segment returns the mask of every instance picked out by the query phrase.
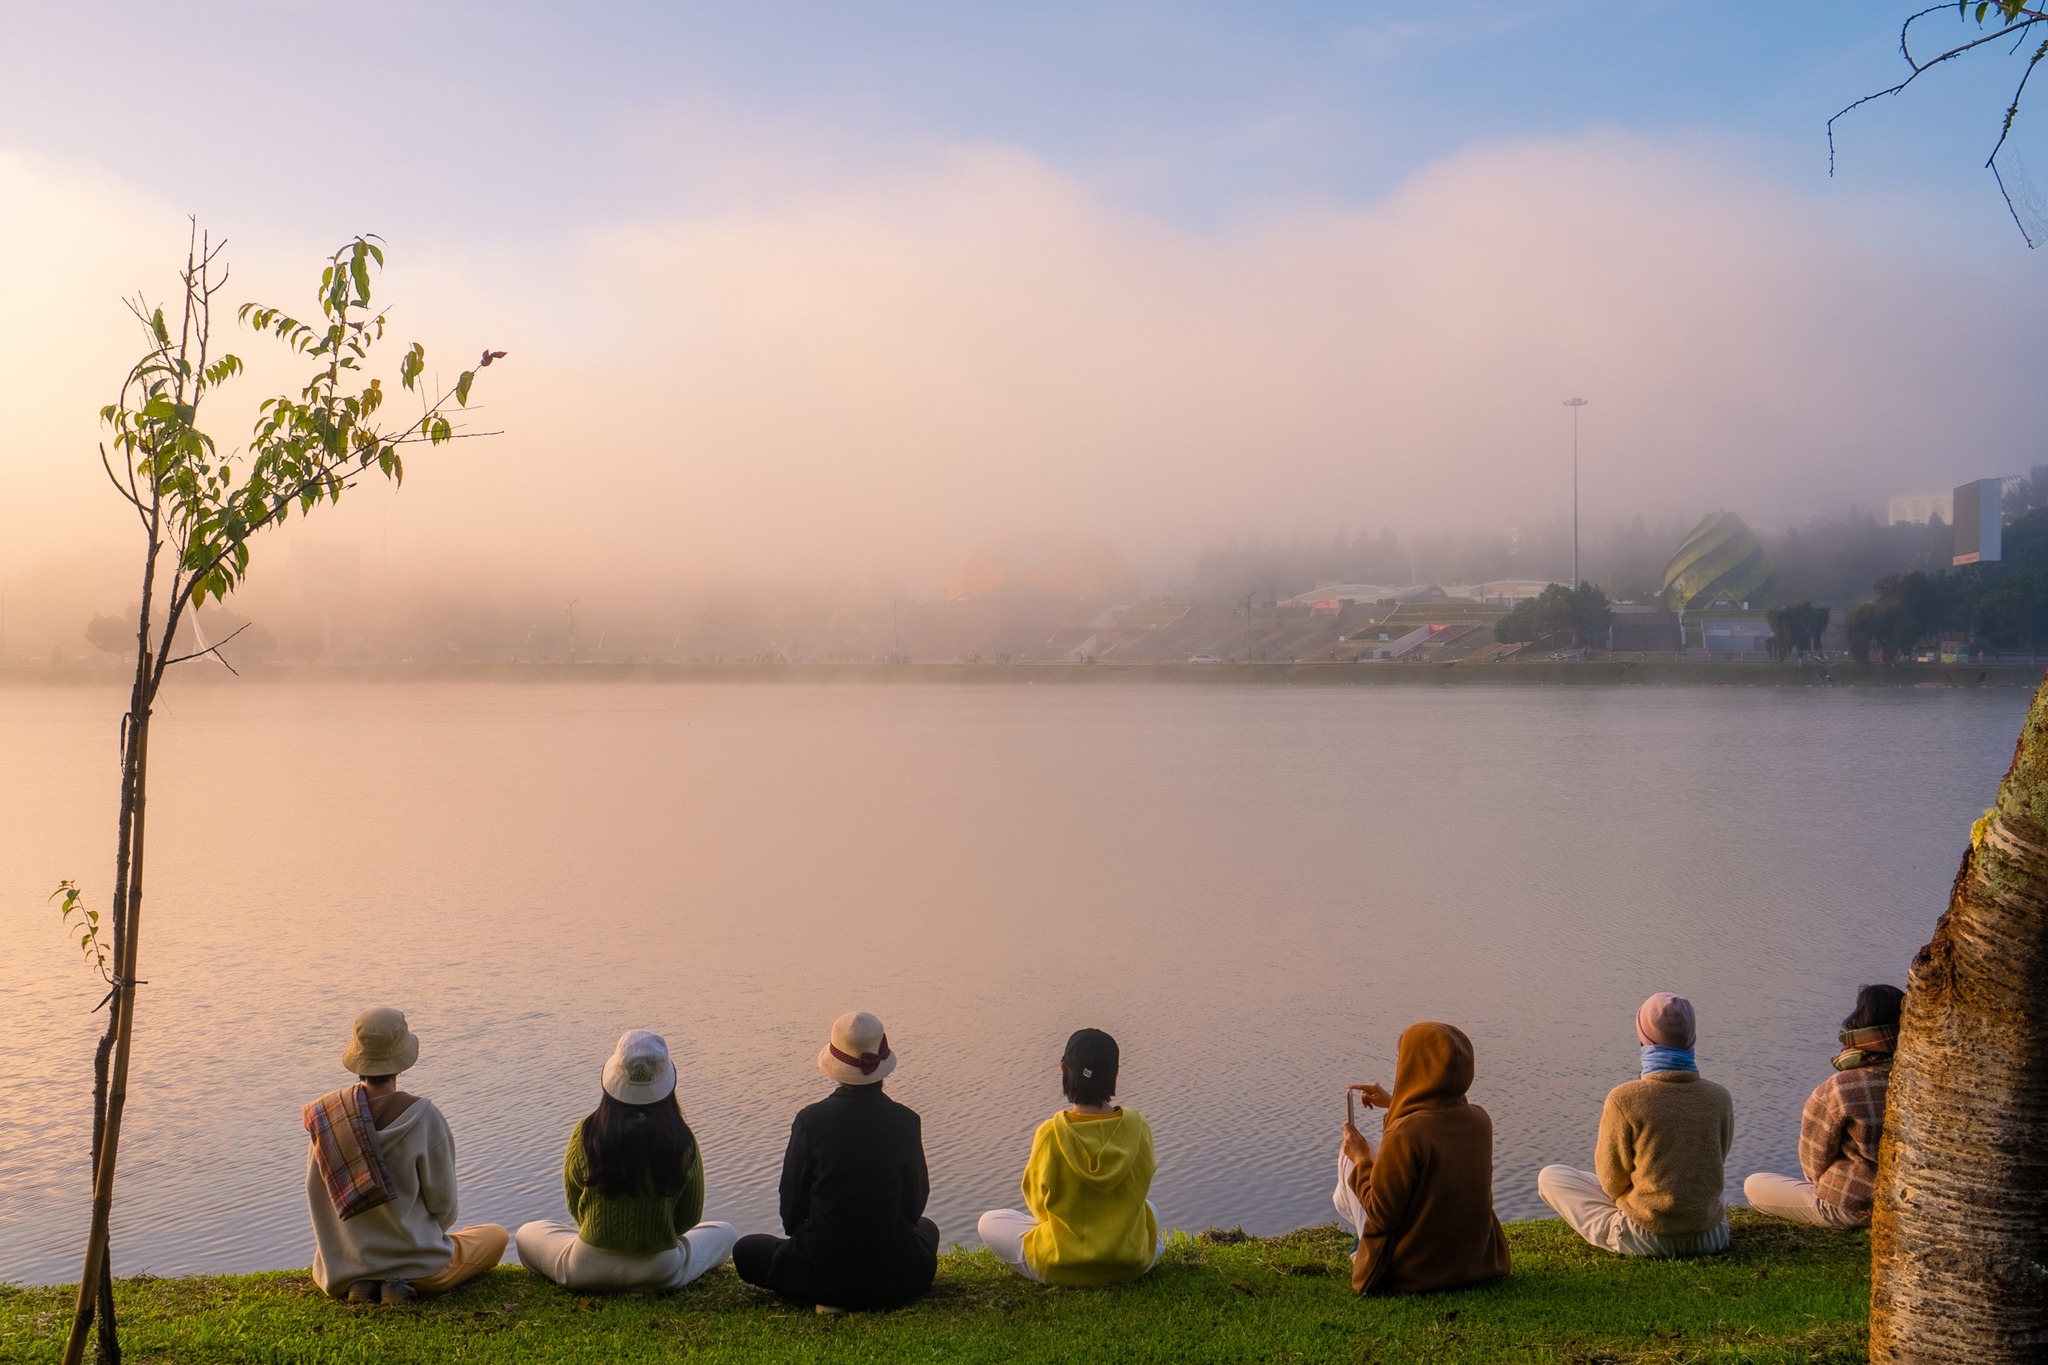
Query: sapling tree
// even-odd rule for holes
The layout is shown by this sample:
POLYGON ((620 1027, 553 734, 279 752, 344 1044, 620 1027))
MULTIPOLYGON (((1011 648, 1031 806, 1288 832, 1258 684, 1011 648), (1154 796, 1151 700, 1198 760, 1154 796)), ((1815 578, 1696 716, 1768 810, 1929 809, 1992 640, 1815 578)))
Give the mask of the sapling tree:
POLYGON ((385 257, 375 238, 358 237, 330 256, 321 273, 317 317, 302 318, 275 307, 247 303, 237 312, 242 324, 282 345, 312 369, 298 390, 263 400, 245 448, 223 451, 201 422, 208 398, 243 371, 242 361, 215 343, 215 301, 229 280, 222 251, 195 227, 180 277, 180 296, 168 313, 139 297, 128 305, 145 332, 144 350, 123 380, 116 401, 102 409, 101 462, 116 492, 130 507, 140 531, 139 602, 133 623, 134 672, 120 733, 120 774, 114 874, 107 912, 92 909, 74 882, 60 884, 61 909, 108 986, 109 1021, 95 1059, 92 1217, 76 1302, 63 1357, 66 1365, 80 1362, 96 1316, 101 1360, 119 1361, 111 1289, 109 1226, 134 1037, 144 883, 148 748, 154 703, 170 667, 209 655, 232 669, 226 650, 234 635, 179 651, 180 625, 206 601, 223 602, 248 576, 256 535, 333 502, 365 478, 402 482, 406 448, 456 439, 456 411, 468 406, 478 372, 505 353, 489 351, 445 389, 427 383, 425 351, 415 342, 398 361, 398 382, 418 405, 403 418, 386 418, 384 382, 368 373, 372 351, 385 334, 386 313, 372 308, 372 279, 385 257))

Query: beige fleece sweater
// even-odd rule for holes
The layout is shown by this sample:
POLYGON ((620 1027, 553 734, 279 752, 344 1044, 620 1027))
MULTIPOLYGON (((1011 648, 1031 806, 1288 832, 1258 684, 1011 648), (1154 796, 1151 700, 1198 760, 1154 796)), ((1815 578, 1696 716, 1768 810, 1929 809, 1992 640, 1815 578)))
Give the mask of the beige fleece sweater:
POLYGON ((343 1222, 337 1215, 309 1143, 306 1188, 315 1241, 313 1276, 325 1293, 342 1298, 357 1280, 419 1279, 446 1268, 455 1250, 448 1234, 457 1218, 455 1158, 451 1134, 443 1116, 429 1100, 420 1099, 375 1134, 396 1190, 395 1199, 343 1222))
POLYGON ((1596 1172, 1602 1186, 1626 1217, 1649 1233, 1682 1237, 1711 1231, 1723 1221, 1724 1162, 1733 1137, 1733 1104, 1726 1089, 1689 1071, 1662 1071, 1616 1086, 1605 1099, 1597 1143, 1596 1172))

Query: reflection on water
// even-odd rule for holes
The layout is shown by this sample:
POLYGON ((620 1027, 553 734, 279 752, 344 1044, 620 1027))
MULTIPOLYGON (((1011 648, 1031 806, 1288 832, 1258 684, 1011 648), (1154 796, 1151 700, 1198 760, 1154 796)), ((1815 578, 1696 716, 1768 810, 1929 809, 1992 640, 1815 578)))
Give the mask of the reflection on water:
MULTIPOLYGON (((1533 1173, 1549 1159, 1588 1161, 1602 1095, 1634 1071, 1633 1006, 1655 988, 1688 993, 1700 1009, 1702 1068, 1734 1092, 1739 1126, 1729 1173, 1794 1168, 1797 1116, 1859 982, 1894 979, 1933 927, 1967 833, 2008 761, 2027 694, 1673 689, 433 686, 173 686, 154 738, 144 994, 115 1227, 118 1274, 306 1265, 301 1103, 336 1084, 349 1018, 370 1003, 399 1004, 424 1041, 409 1087, 436 1099, 457 1133, 464 1218, 507 1223, 560 1214, 560 1151, 620 1030, 643 1025, 667 1035, 708 1167, 708 1215, 771 1230, 779 1156, 793 1110, 825 1091, 811 1063, 831 1017, 856 1006, 879 1012, 903 1061, 889 1088, 924 1115, 938 1224, 967 1243, 981 1209, 1012 1202, 1033 1127, 1059 1103, 1054 1064, 1069 1029, 1099 1025, 1123 1042, 1125 1100, 1151 1118, 1161 1158, 1154 1196, 1167 1225, 1271 1232, 1325 1219, 1346 1081, 1390 1080, 1395 1036, 1418 1017, 1461 1023, 1479 1050, 1478 1100, 1496 1117, 1497 1198, 1504 1217, 1538 1215, 1533 1173)), ((116 694, 7 689, 0 706, 0 1280, 71 1279, 86 1217, 93 982, 42 898, 65 875, 101 894, 111 865, 116 694)))

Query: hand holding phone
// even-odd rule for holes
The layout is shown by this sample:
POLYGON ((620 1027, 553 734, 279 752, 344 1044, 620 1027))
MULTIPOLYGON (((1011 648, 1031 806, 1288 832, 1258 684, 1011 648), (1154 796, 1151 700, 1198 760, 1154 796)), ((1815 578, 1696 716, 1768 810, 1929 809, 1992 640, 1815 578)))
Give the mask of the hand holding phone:
POLYGON ((1370 1142, 1358 1127, 1354 1096, 1363 1101, 1368 1109, 1375 1107, 1385 1108, 1390 1106, 1391 1098, 1383 1088, 1374 1084, 1354 1084, 1346 1086, 1346 1102, 1347 1116, 1343 1132, 1343 1151, 1358 1165, 1369 1165, 1373 1158, 1370 1142))

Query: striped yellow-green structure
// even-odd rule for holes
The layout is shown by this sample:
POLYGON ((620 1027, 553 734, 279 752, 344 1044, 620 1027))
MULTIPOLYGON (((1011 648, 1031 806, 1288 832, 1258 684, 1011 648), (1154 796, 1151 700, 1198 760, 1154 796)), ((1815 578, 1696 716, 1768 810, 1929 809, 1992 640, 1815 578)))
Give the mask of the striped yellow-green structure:
POLYGON ((1762 543, 1739 516, 1722 510, 1705 516, 1681 544, 1668 565, 1664 580, 1664 594, 1668 607, 1681 613, 1723 594, 1738 601, 1753 597, 1769 579, 1770 570, 1762 543))

